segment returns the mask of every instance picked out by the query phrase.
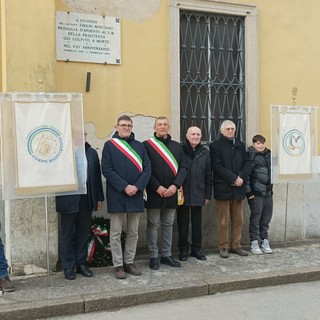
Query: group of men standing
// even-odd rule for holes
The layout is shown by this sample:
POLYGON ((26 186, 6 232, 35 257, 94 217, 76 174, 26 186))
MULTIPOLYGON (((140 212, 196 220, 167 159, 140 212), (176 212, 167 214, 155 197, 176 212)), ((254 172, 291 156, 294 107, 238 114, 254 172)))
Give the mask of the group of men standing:
POLYGON ((186 261, 190 255, 200 260, 207 260, 201 249, 202 237, 202 207, 207 204, 211 198, 213 181, 214 176, 214 194, 216 201, 218 233, 218 244, 221 257, 227 258, 230 252, 243 256, 249 254, 241 248, 240 244, 243 219, 242 207, 245 196, 245 181, 250 173, 246 168, 246 146, 235 138, 235 124, 229 120, 222 122, 220 139, 210 145, 210 150, 201 144, 201 130, 197 127, 190 127, 187 132, 186 140, 181 144, 171 139, 169 120, 162 115, 155 120, 153 137, 141 143, 135 140, 132 130, 133 123, 130 117, 124 115, 118 118, 115 135, 105 143, 102 155, 102 172, 107 182, 107 204, 111 219, 110 232, 110 243, 113 256, 114 274, 117 279, 124 279, 127 273, 141 276, 141 270, 134 262, 138 238, 139 219, 145 207, 147 211, 147 239, 150 258, 149 267, 154 270, 159 269, 159 263, 179 268, 181 264, 172 255, 172 233, 176 209, 179 235, 179 260, 186 261), (124 252, 121 247, 121 234, 125 224, 127 233, 124 252), (189 220, 191 212, 192 237, 191 252, 188 240, 189 220), (231 240, 229 244, 228 235, 229 216, 231 220, 231 240), (183 204, 178 206, 178 197, 183 193, 183 204), (158 245, 159 229, 161 230, 160 249, 158 245))
MULTIPOLYGON (((235 137, 236 127, 232 121, 226 120, 221 123, 219 139, 211 143, 208 149, 201 144, 201 129, 194 126, 187 130, 186 139, 181 144, 171 139, 169 121, 164 115, 156 118, 154 126, 154 136, 142 143, 136 140, 133 131, 133 121, 129 116, 123 115, 118 118, 113 137, 106 142, 103 149, 101 165, 96 151, 85 140, 85 150, 87 165, 87 194, 56 196, 56 210, 61 214, 60 257, 66 279, 74 281, 77 272, 86 277, 92 277, 93 273, 87 265, 87 244, 90 233, 92 211, 101 210, 104 199, 101 176, 101 171, 106 180, 107 211, 110 215, 110 239, 115 279, 125 279, 127 273, 137 276, 141 275, 141 268, 134 263, 138 239, 139 220, 143 212, 147 208, 147 239, 150 256, 149 267, 153 270, 159 270, 159 263, 174 267, 180 267, 181 263, 172 257, 172 232, 176 211, 179 236, 179 261, 186 261, 190 255, 200 260, 207 260, 201 249, 202 239, 202 207, 208 204, 213 193, 215 200, 217 223, 217 237, 219 253, 222 258, 228 258, 230 253, 247 256, 248 252, 241 248, 241 237, 243 222, 243 201, 246 195, 251 211, 249 231, 251 244, 251 252, 255 254, 272 253, 268 239, 268 229, 272 214, 272 186, 270 174, 270 150, 265 147, 265 138, 260 135, 253 136, 253 145, 246 151, 245 144, 235 137), (192 244, 187 240, 191 215, 192 244), (122 249, 121 235, 124 229, 126 233, 125 245, 122 249), (158 247, 159 230, 161 230, 160 247, 158 247)), ((8 275, 4 250, 0 237, 0 289, 8 292, 16 290, 8 275)))
POLYGON ((187 175, 186 165, 180 144, 172 140, 169 134, 169 123, 167 117, 158 117, 155 122, 154 129, 154 136, 142 143, 135 140, 132 130, 133 124, 130 117, 123 115, 117 121, 116 132, 112 138, 105 143, 102 155, 102 172, 106 179, 107 199, 108 212, 110 213, 110 243, 113 256, 114 273, 116 278, 121 279, 126 278, 126 273, 141 275, 141 270, 133 261, 135 256, 138 238, 139 219, 146 206, 147 210, 147 236, 150 255, 150 268, 155 270, 159 269, 159 250, 161 254, 160 262, 177 268, 181 264, 172 257, 172 232, 177 202, 177 191, 182 185, 187 175), (124 251, 122 255, 120 239, 122 228, 126 223, 126 238, 124 251), (161 249, 158 248, 158 232, 161 227, 161 249))
MULTIPOLYGON (((187 132, 185 141, 181 144, 171 139, 169 120, 162 115, 155 120, 153 137, 143 142, 135 141, 132 118, 124 114, 117 119, 114 136, 105 143, 102 154, 101 171, 106 180, 107 211, 110 215, 110 240, 115 278, 124 279, 127 273, 137 276, 141 275, 141 268, 134 263, 138 239, 139 220, 146 207, 147 211, 147 239, 150 256, 149 267, 154 270, 159 269, 160 263, 179 268, 182 264, 172 256, 172 233, 176 210, 179 235, 179 261, 186 261, 190 255, 200 260, 207 260, 201 249, 202 237, 202 207, 210 202, 213 184, 216 203, 218 235, 218 245, 221 257, 227 258, 230 252, 244 256, 249 254, 242 249, 240 244, 243 219, 242 207, 245 194, 245 182, 250 171, 246 171, 246 146, 235 138, 235 124, 228 120, 223 122, 220 129, 221 134, 220 139, 212 143, 209 149, 201 144, 201 130, 197 127, 190 127, 187 132), (191 247, 188 241, 189 221, 191 213, 192 237, 191 247), (126 233, 125 245, 122 249, 121 236, 123 229, 126 233), (231 219, 231 241, 228 240, 229 219, 231 219), (178 207, 179 197, 184 198, 178 207), (160 244, 158 248, 159 230, 160 232, 160 244)), ((71 233, 71 224, 78 226, 74 217, 68 224, 69 231, 64 231, 61 240, 61 258, 66 278, 71 280, 75 278, 75 271, 85 276, 93 276, 84 259, 84 242, 81 243, 81 248, 70 249, 76 245, 73 239, 84 238, 90 233, 81 231, 80 237, 71 233)), ((92 209, 100 209, 103 199, 101 182, 95 173, 98 181, 89 183, 89 194, 83 200, 83 196, 76 196, 79 201, 85 201, 85 210, 90 216, 92 209)), ((64 197, 57 198, 57 211, 63 213, 59 208, 64 197)), ((77 211, 82 212, 83 207, 78 201, 77 211)), ((90 170, 90 160, 88 159, 88 167, 90 170)), ((96 171, 101 172, 95 164, 96 171)))

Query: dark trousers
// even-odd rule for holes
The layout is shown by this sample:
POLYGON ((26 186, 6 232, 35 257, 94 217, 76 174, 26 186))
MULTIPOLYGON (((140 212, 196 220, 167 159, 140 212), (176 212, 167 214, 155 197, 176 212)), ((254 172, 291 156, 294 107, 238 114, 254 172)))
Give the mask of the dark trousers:
POLYGON ((8 269, 7 261, 5 257, 4 247, 0 236, 0 279, 1 277, 3 278, 7 276, 8 276, 8 272, 7 267, 8 269))
POLYGON ((196 207, 182 205, 178 206, 177 213, 177 220, 179 236, 179 240, 178 244, 180 251, 188 251, 189 249, 188 235, 189 227, 189 223, 190 211, 191 213, 191 220, 192 240, 191 251, 195 252, 201 249, 202 239, 202 206, 194 206, 196 207))
POLYGON ((261 240, 268 239, 269 224, 271 220, 273 211, 273 200, 272 196, 268 197, 257 197, 256 195, 254 199, 248 201, 251 210, 249 230, 250 236, 250 241, 259 240, 259 237, 261 240))
POLYGON ((91 213, 89 207, 88 199, 87 195, 81 195, 80 200, 79 212, 75 213, 61 213, 61 231, 60 248, 61 262, 64 269, 69 268, 73 268, 81 264, 85 264, 86 262, 88 246, 87 243, 90 236, 90 232, 92 221, 91 213))

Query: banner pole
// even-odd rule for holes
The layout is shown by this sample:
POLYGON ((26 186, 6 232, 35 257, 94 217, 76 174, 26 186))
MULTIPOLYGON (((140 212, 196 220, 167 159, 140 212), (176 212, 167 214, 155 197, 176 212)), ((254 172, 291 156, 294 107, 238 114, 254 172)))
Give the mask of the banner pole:
POLYGON ((287 181, 286 184, 286 199, 285 214, 285 218, 284 235, 284 248, 286 248, 287 232, 287 220, 288 204, 288 187, 289 185, 287 181))
POLYGON ((50 283, 50 269, 49 252, 49 239, 48 222, 48 210, 47 193, 45 196, 45 215, 46 233, 46 253, 47 271, 47 284, 49 287, 50 283))

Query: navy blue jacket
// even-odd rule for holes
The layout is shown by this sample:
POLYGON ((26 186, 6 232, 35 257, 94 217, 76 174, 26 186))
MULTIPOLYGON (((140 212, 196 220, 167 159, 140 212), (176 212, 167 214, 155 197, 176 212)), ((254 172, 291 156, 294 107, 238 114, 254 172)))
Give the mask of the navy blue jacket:
POLYGON ((102 156, 102 172, 106 180, 107 209, 109 213, 121 213, 144 212, 144 207, 143 192, 150 178, 151 170, 150 160, 142 143, 134 139, 134 135, 133 132, 128 139, 122 139, 116 131, 113 137, 114 138, 125 140, 137 154, 141 157, 143 165, 143 170, 141 173, 133 162, 124 154, 109 140, 104 145, 102 156), (134 185, 140 190, 133 196, 128 196, 124 190, 129 185, 134 185))
MULTIPOLYGON (((91 212, 97 210, 97 205, 98 201, 103 201, 104 199, 102 183, 101 176, 100 164, 98 156, 97 151, 91 147, 89 143, 85 142, 85 152, 87 160, 88 165, 87 176, 87 190, 89 205, 91 212)), ((80 194, 74 194, 76 195, 56 196, 56 211, 62 213, 72 213, 79 212, 80 194)))

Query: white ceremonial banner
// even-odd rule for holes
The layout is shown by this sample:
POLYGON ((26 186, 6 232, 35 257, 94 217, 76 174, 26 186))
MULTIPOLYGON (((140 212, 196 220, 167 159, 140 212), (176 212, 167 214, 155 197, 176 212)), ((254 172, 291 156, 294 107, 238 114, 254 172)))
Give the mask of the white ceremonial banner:
POLYGON ((310 113, 287 113, 280 113, 279 132, 279 174, 312 174, 312 159, 311 140, 310 133, 311 129, 310 122, 310 113))
POLYGON ((72 136, 71 115, 70 102, 16 102, 14 104, 17 165, 17 188, 32 188, 45 187, 67 185, 75 185, 77 188, 77 180, 73 142, 72 136))

